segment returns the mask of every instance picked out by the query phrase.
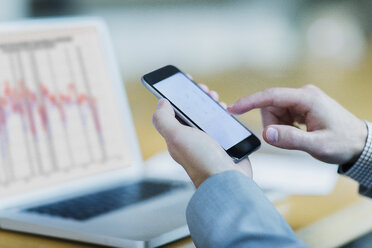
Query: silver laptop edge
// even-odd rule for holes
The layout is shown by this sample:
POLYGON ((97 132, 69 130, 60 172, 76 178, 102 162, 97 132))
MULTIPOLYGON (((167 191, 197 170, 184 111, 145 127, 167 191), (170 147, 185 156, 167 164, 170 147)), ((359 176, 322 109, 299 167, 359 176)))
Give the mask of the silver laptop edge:
MULTIPOLYGON (((37 189, 30 192, 5 199, 0 201, 0 228, 38 234, 49 236, 112 246, 139 247, 154 247, 187 236, 189 232, 185 220, 177 219, 180 209, 184 219, 186 205, 194 189, 190 187, 175 193, 170 197, 165 196, 155 197, 155 210, 160 212, 158 218, 162 215, 161 202, 167 202, 171 207, 173 202, 177 202, 176 209, 177 221, 169 220, 171 229, 149 239, 135 239, 97 233, 95 229, 91 232, 77 228, 81 223, 76 224, 77 231, 73 229, 74 223, 69 219, 59 226, 59 219, 53 225, 55 218, 32 215, 28 215, 19 211, 22 207, 65 198, 83 194, 87 192, 92 192, 124 182, 129 182, 145 177, 144 166, 126 94, 116 61, 115 54, 112 49, 109 33, 103 21, 98 18, 82 18, 66 18, 31 20, 27 20, 11 23, 0 24, 0 32, 8 31, 24 31, 36 28, 65 27, 74 28, 74 27, 91 26, 98 29, 99 39, 103 46, 102 50, 107 63, 108 74, 114 85, 116 102, 122 115, 122 121, 126 127, 125 131, 128 138, 133 162, 131 166, 106 172, 102 174, 88 176, 57 185, 52 185, 46 189, 37 189)), ((85 222, 87 230, 91 229, 91 225, 99 225, 108 224, 102 218, 85 222)), ((142 213, 146 213, 145 209, 150 207, 152 200, 148 200, 143 206, 138 207, 142 213)), ((117 219, 118 210, 112 216, 112 220, 117 219)), ((122 226, 113 224, 112 229, 122 226)), ((158 221, 154 215, 154 220, 147 221, 158 221)), ((136 211, 132 209, 127 211, 136 211)))

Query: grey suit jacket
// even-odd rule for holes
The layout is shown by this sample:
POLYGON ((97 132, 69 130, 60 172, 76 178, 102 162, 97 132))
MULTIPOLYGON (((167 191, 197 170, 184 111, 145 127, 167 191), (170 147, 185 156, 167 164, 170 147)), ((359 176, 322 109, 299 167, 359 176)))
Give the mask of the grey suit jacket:
POLYGON ((256 248, 265 247, 284 247, 288 248, 293 247, 308 247, 298 239, 290 227, 265 196, 259 187, 248 177, 237 171, 228 171, 213 176, 209 178, 201 184, 192 198, 187 208, 186 214, 187 220, 193 241, 197 247, 223 248, 226 247, 252 247, 256 248))

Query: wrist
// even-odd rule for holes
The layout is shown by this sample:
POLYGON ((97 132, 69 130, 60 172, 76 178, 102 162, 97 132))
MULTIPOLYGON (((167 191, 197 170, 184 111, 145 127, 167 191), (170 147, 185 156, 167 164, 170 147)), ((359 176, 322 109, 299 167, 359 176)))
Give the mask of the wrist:
POLYGON ((218 174, 219 174, 231 171, 236 171, 252 179, 252 176, 246 173, 246 172, 239 169, 227 169, 225 170, 217 171, 213 173, 207 174, 205 174, 201 175, 201 174, 196 177, 190 177, 196 189, 208 179, 218 174))
POLYGON ((186 171, 189 176, 195 187, 196 188, 197 188, 206 180, 210 177, 218 173, 209 172, 211 171, 195 170, 187 170, 186 168, 186 171))
POLYGON ((189 174, 189 176, 193 183, 196 188, 197 188, 205 181, 209 178, 217 174, 219 174, 228 171, 235 170, 232 168, 227 168, 222 170, 206 171, 199 171, 193 175, 189 174))
POLYGON ((362 153, 364 148, 365 147, 368 135, 368 128, 367 123, 361 120, 360 121, 360 127, 356 129, 357 133, 356 133, 354 142, 351 143, 352 146, 350 150, 352 152, 351 156, 348 160, 343 163, 351 165, 355 163, 358 159, 362 153))
POLYGON ((364 147, 365 147, 368 135, 368 126, 366 122, 362 120, 360 126, 362 127, 358 130, 360 130, 358 134, 356 145, 354 153, 354 157, 357 159, 361 154, 363 151, 364 147))
POLYGON ((211 176, 214 174, 210 174, 212 175, 206 175, 200 176, 200 175, 196 177, 189 177, 191 178, 193 183, 195 187, 196 188, 197 188, 206 180, 211 176))

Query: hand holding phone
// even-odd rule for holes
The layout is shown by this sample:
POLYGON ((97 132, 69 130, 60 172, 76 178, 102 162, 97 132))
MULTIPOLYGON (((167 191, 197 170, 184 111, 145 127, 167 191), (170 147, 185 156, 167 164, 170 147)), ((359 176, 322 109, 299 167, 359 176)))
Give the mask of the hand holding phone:
POLYGON ((146 88, 150 90, 153 94, 159 98, 166 98, 171 104, 175 111, 177 116, 190 126, 197 128, 205 132, 219 143, 222 148, 233 158, 235 162, 242 160, 259 147, 260 143, 259 139, 242 124, 231 115, 196 84, 177 68, 169 65, 142 76, 142 82, 146 88))
POLYGON ((157 130, 167 143, 168 152, 175 161, 183 167, 196 187, 196 188, 208 178, 216 174, 222 173, 226 171, 238 171, 251 178, 252 178, 252 170, 250 162, 248 158, 244 159, 238 163, 235 163, 225 151, 214 139, 204 132, 198 129, 180 123, 175 117, 175 112, 170 102, 163 98, 158 101, 158 105, 153 117, 153 124, 157 130))

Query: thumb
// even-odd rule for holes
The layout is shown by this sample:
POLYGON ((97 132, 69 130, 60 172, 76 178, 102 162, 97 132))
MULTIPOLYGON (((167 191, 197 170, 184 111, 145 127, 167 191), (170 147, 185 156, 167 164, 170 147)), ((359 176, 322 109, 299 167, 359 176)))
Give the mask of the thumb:
POLYGON ((175 117, 175 113, 172 107, 166 99, 160 99, 156 110, 153 116, 152 121, 154 125, 157 130, 163 137, 167 139, 167 138, 177 127, 180 124, 175 117))
POLYGON ((265 128, 263 132, 263 136, 266 142, 274 146, 286 149, 292 149, 306 151, 308 152, 312 150, 314 145, 312 141, 312 134, 292 126, 284 125, 270 125, 265 128))

